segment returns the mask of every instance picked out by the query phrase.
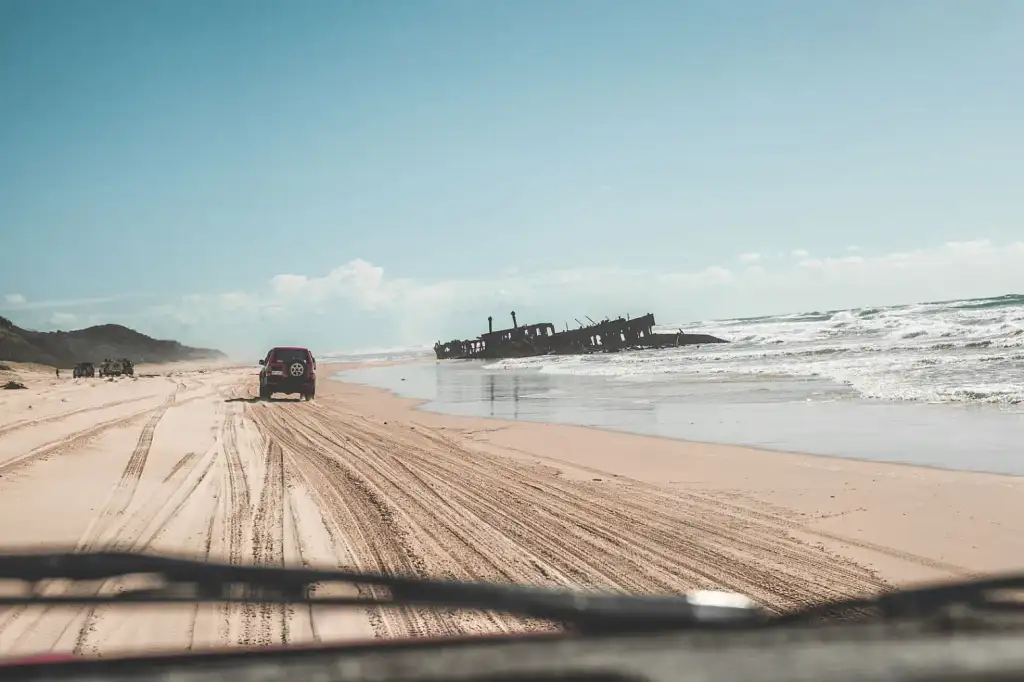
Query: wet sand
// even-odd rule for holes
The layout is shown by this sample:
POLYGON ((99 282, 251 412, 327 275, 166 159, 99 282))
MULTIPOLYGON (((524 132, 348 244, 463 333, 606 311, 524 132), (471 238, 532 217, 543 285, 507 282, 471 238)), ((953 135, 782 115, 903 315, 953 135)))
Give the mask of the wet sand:
POLYGON ((386 389, 401 396, 424 400, 423 410, 470 417, 492 417, 514 421, 571 424, 685 441, 748 446, 767 450, 999 474, 1024 475, 1024 461, 1018 444, 1024 440, 1024 410, 1019 406, 952 404, 864 399, 849 387, 821 378, 791 377, 705 377, 694 381, 668 374, 656 380, 639 381, 523 370, 486 368, 487 363, 467 361, 440 362, 430 361, 398 366, 365 365, 340 373, 339 379, 386 389))
MULTIPOLYGON (((1024 549, 1017 540, 1024 525, 1024 479, 761 451, 742 447, 697 444, 576 427, 448 416, 418 411, 414 402, 374 388, 325 380, 335 368, 321 367, 317 400, 257 402, 255 368, 155 367, 136 380, 63 379, 26 374, 29 390, 0 392, 0 545, 167 552, 241 563, 338 566, 443 577, 648 592, 714 587, 741 591, 774 611, 881 590, 910 581, 951 578, 1024 566, 1024 549)), ((126 649, 317 641, 322 639, 514 630, 535 625, 498 615, 449 613, 206 606, 198 608, 8 609, 0 612, 0 655, 48 650, 100 654, 126 649)))

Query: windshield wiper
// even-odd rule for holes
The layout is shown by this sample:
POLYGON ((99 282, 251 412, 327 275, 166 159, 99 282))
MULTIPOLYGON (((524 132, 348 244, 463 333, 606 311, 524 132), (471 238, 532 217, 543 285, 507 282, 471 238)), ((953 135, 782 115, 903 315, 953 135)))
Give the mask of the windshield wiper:
POLYGON ((408 606, 505 612, 514 615, 557 622, 582 633, 674 630, 688 628, 747 627, 765 622, 766 614, 741 595, 718 592, 695 592, 677 596, 639 596, 557 590, 510 585, 422 579, 351 571, 235 565, 144 554, 93 553, 0 554, 0 580, 22 581, 25 588, 18 594, 0 593, 0 605, 96 605, 154 603, 246 602, 307 604, 330 606, 408 606), (320 587, 332 583, 387 589, 388 597, 322 596, 320 587), (65 589, 59 593, 40 582, 49 580, 72 583, 94 582, 91 593, 65 589), (94 583, 121 578, 115 590, 97 589, 94 583))
POLYGON ((875 596, 830 602, 772 617, 771 622, 776 625, 800 625, 817 623, 827 619, 845 615, 852 620, 900 621, 913 620, 947 623, 960 628, 972 624, 984 626, 1011 624, 1018 627, 1024 614, 1024 574, 1011 574, 956 582, 901 589, 875 596))
POLYGON ((988 625, 993 615, 1008 614, 1018 626, 1024 613, 1024 573, 894 591, 875 596, 830 602, 779 615, 768 614, 740 594, 701 591, 665 596, 583 592, 499 584, 440 580, 339 570, 236 565, 146 554, 102 553, 41 553, 0 555, 0 581, 19 581, 25 584, 20 592, 0 591, 0 605, 111 605, 131 603, 192 603, 213 602, 284 603, 347 607, 421 607, 501 612, 560 623, 575 631, 590 633, 777 626, 816 624, 826 620, 947 620, 962 625, 977 615, 988 625), (322 593, 332 584, 369 587, 368 596, 335 596, 322 593), (117 580, 112 589, 96 586, 106 580, 117 580), (46 581, 70 584, 56 591, 46 581), (74 589, 78 583, 92 583, 91 589, 74 589))

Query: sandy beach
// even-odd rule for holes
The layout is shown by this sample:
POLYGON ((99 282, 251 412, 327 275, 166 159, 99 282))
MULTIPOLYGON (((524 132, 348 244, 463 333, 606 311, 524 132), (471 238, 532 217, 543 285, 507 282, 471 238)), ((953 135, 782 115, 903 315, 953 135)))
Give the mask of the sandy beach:
MULTIPOLYGON (((19 548, 50 547, 166 552, 243 563, 341 566, 443 577, 648 592, 717 588, 743 592, 773 611, 882 590, 896 585, 1008 570, 1024 566, 1024 478, 770 452, 751 448, 693 443, 579 427, 448 416, 416 410, 416 402, 370 387, 326 380, 338 367, 321 366, 317 400, 258 402, 254 367, 168 366, 139 368, 137 379, 59 379, 39 368, 19 371, 28 390, 0 391, 0 545, 19 548)), ((94 655, 126 649, 299 642, 358 637, 496 631, 526 627, 514 619, 491 615, 211 607, 0 610, 0 654, 65 650, 94 655)))

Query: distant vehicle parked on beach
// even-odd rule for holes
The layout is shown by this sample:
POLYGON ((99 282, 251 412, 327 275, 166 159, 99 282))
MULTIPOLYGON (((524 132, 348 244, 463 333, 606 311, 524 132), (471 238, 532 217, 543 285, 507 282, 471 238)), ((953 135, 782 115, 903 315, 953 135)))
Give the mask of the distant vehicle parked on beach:
POLYGON ((258 361, 262 367, 259 374, 259 396, 261 400, 269 400, 274 393, 297 394, 308 401, 315 397, 316 381, 316 361, 309 349, 298 347, 275 347, 268 352, 265 358, 258 361))
POLYGON ((134 366, 132 361, 126 358, 116 360, 112 359, 106 359, 101 363, 99 372, 101 377, 134 376, 134 366))
POLYGON ((76 364, 73 370, 73 378, 91 377, 95 377, 95 368, 92 362, 85 362, 76 364))
POLYGON ((110 377, 121 376, 124 372, 124 364, 122 360, 114 360, 106 359, 101 363, 100 370, 100 377, 110 377))

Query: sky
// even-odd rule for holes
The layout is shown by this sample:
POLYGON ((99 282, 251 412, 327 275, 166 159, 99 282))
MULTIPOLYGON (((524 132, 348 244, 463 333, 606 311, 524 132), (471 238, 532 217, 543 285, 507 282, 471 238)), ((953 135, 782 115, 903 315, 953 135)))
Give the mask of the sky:
POLYGON ((272 344, 304 345, 323 351, 408 345, 475 336, 516 309, 520 322, 652 313, 667 322, 1024 292, 1024 2, 928 0, 885 2, 611 0, 290 0, 0 0, 0 314, 34 329, 67 329, 108 322, 238 355, 259 354, 272 344))

